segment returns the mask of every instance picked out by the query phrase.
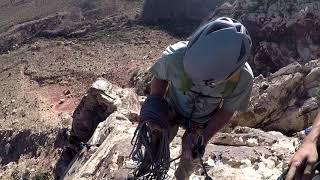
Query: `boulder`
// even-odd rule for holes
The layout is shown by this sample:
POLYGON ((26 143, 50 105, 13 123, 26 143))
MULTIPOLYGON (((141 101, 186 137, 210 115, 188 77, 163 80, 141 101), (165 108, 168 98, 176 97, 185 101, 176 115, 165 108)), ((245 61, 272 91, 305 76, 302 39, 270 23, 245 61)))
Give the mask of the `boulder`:
POLYGON ((252 127, 261 128, 265 130, 275 130, 290 134, 301 130, 311 125, 317 113, 319 105, 319 100, 318 89, 320 86, 318 71, 319 67, 311 64, 318 64, 320 60, 315 60, 303 66, 296 62, 289 65, 272 74, 266 78, 261 75, 255 78, 251 99, 251 104, 248 112, 237 114, 233 120, 234 125, 248 126, 252 127))
POLYGON ((131 148, 130 141, 133 135, 135 129, 134 122, 137 122, 140 105, 138 97, 131 89, 124 89, 112 84, 105 79, 99 78, 91 87, 86 94, 77 108, 73 118, 85 118, 80 121, 90 121, 96 118, 99 113, 107 116, 99 116, 102 117, 106 117, 97 126, 93 134, 90 134, 91 137, 87 144, 94 145, 86 147, 80 154, 78 159, 72 163, 68 172, 65 177, 65 179, 79 179, 102 178, 108 175, 107 177, 111 177, 115 175, 115 170, 118 170, 125 157, 128 158, 131 148))

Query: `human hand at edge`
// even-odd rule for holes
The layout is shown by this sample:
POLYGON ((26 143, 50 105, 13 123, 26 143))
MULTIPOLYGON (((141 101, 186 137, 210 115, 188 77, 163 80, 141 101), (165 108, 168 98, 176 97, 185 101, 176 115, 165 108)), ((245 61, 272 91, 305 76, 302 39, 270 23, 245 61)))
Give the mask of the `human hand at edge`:
POLYGON ((314 172, 313 171, 314 166, 318 158, 316 143, 306 140, 305 140, 298 150, 294 155, 289 164, 289 169, 285 179, 288 180, 293 180, 297 179, 302 180, 311 180, 313 176, 314 172))

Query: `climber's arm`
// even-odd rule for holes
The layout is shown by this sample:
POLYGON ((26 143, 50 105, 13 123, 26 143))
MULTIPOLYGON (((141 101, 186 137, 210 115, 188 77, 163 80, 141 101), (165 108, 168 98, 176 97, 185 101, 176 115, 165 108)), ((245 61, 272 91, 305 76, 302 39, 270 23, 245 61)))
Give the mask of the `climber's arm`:
POLYGON ((161 131, 168 128, 168 119, 166 115, 167 113, 167 109, 168 105, 166 99, 165 101, 164 97, 166 94, 168 85, 168 81, 158 79, 154 77, 151 82, 151 90, 150 94, 145 101, 141 108, 140 113, 140 121, 143 123, 147 122, 149 127, 153 130, 157 130, 161 131))
POLYGON ((158 95, 164 97, 166 94, 168 85, 168 81, 164 80, 158 79, 154 77, 151 82, 151 93, 149 94, 154 95, 158 95))
POLYGON ((207 144, 212 137, 222 128, 229 122, 232 117, 234 113, 235 112, 228 112, 221 109, 220 109, 211 117, 206 128, 205 129, 203 133, 204 143, 207 144))
POLYGON ((250 71, 245 69, 250 69, 248 64, 247 66, 246 64, 246 68, 241 71, 241 74, 240 81, 238 82, 236 87, 231 94, 223 98, 223 103, 221 108, 215 112, 211 119, 209 120, 208 125, 204 132, 204 142, 207 143, 213 136, 215 134, 228 123, 231 119, 235 111, 236 112, 246 112, 249 106, 250 102, 250 98, 253 85, 253 75, 250 71))
POLYGON ((320 110, 316 118, 313 123, 312 128, 310 132, 305 139, 305 141, 309 141, 315 144, 316 144, 319 138, 320 132, 320 110))
POLYGON ((298 151, 297 151, 292 159, 289 164, 290 167, 288 173, 286 177, 286 180, 300 179, 312 179, 312 174, 313 174, 312 170, 318 158, 317 149, 317 142, 319 138, 320 132, 320 112, 319 112, 313 124, 312 128, 310 132, 304 140, 303 144, 299 147, 298 151))

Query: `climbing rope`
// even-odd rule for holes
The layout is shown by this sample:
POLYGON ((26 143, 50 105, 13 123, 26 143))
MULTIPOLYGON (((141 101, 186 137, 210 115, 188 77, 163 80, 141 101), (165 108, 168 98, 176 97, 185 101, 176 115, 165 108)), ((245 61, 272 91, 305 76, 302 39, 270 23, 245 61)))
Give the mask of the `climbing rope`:
MULTIPOLYGON (((130 158, 134 161, 138 162, 138 167, 134 170, 133 174, 135 179, 149 180, 150 179, 162 180, 168 177, 167 173, 170 167, 170 163, 182 157, 180 156, 170 161, 169 138, 169 134, 168 129, 160 131, 156 130, 152 131, 148 125, 148 121, 146 120, 140 123, 136 129, 133 137, 131 141, 133 148, 130 154, 130 158)), ((199 142, 199 137, 196 143, 191 142, 194 146, 192 150, 194 155, 196 154, 195 158, 199 158, 201 164, 206 177, 204 178, 207 180, 211 180, 207 173, 206 169, 202 160, 202 156, 204 152, 203 139, 199 142)), ((154 122, 163 122, 160 117, 157 111, 153 111, 154 109, 149 106, 145 106, 143 111, 141 113, 158 120, 154 122)), ((191 137, 192 129, 192 117, 195 110, 195 103, 200 94, 198 94, 194 99, 192 110, 187 120, 187 126, 186 130, 189 137, 191 137)), ((152 97, 146 102, 156 106, 160 106, 159 104, 155 103, 158 97, 152 97)))
POLYGON ((151 179, 162 180, 167 178, 167 173, 169 169, 170 165, 170 156, 168 136, 169 136, 168 131, 161 131, 163 132, 155 131, 151 131, 150 127, 149 127, 147 121, 139 125, 135 131, 134 136, 131 143, 134 146, 130 155, 131 159, 139 163, 133 174, 135 179, 139 178, 144 180, 147 179, 151 179))

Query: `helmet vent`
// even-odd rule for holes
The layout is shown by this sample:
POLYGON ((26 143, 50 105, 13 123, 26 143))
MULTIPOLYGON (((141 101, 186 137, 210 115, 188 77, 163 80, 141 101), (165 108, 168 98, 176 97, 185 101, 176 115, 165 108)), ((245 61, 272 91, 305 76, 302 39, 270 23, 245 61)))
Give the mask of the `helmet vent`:
POLYGON ((238 23, 240 22, 234 19, 231 19, 233 23, 238 23))
POLYGON ((228 18, 222 18, 220 20, 230 21, 229 20, 228 18))
POLYGON ((240 54, 237 60, 237 62, 240 62, 243 58, 246 53, 244 41, 242 40, 240 52, 240 54))
POLYGON ((207 30, 207 34, 205 35, 207 35, 213 32, 223 29, 227 28, 232 27, 232 25, 224 23, 220 23, 219 22, 215 23, 212 27, 211 25, 211 28, 207 30))
POLYGON ((237 32, 241 32, 242 26, 240 25, 236 25, 237 32))

